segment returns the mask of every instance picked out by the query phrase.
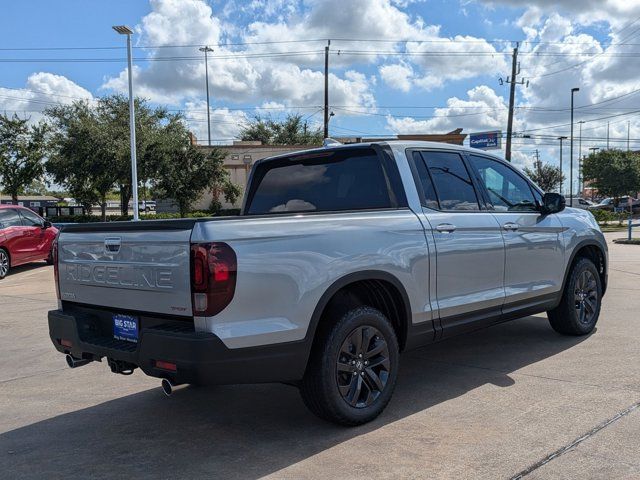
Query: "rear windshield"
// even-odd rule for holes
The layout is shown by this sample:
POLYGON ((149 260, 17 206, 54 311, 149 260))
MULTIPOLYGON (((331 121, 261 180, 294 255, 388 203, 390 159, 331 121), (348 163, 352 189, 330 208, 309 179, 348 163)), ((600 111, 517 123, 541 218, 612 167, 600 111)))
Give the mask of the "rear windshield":
POLYGON ((256 167, 253 182, 256 186, 250 189, 246 214, 262 214, 391 208, 393 203, 390 197, 389 182, 379 156, 372 148, 356 148, 315 153, 270 161, 256 167))

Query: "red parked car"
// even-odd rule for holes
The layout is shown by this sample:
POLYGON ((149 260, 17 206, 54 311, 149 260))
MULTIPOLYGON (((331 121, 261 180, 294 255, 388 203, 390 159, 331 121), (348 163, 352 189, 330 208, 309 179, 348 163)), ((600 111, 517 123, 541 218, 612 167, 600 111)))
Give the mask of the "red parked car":
POLYGON ((56 237, 58 230, 45 220, 31 210, 21 206, 13 205, 0 205, 0 279, 4 278, 12 267, 32 262, 45 260, 52 264, 52 244, 56 237))

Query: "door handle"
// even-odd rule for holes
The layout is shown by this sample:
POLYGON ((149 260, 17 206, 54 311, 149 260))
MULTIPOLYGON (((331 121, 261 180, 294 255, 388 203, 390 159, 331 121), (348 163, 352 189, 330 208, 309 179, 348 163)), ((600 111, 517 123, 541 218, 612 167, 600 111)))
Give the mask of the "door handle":
POLYGON ((519 229, 519 225, 516 223, 512 222, 508 222, 503 225, 503 229, 509 231, 516 231, 519 229))
POLYGON ((453 225, 448 223, 444 223, 436 226, 436 230, 439 232, 444 233, 451 233, 455 231, 456 229, 455 225, 453 225))

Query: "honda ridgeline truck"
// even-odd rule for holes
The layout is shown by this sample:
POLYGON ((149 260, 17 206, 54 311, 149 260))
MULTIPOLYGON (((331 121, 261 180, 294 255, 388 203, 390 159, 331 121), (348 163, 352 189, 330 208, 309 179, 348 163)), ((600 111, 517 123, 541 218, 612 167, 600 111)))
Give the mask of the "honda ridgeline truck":
POLYGON ((252 168, 240 216, 230 217, 67 225, 57 239, 55 271, 60 307, 48 314, 51 341, 73 367, 105 359, 113 373, 130 374, 138 367, 146 374, 161 379, 167 395, 175 385, 280 382, 298 385, 306 406, 321 418, 351 426, 372 420, 385 408, 394 390, 403 351, 518 317, 545 312, 553 329, 565 335, 586 335, 594 329, 607 283, 607 246, 591 212, 566 207, 560 194, 544 193, 510 164, 483 151, 438 143, 403 141, 331 146, 260 160, 252 168))

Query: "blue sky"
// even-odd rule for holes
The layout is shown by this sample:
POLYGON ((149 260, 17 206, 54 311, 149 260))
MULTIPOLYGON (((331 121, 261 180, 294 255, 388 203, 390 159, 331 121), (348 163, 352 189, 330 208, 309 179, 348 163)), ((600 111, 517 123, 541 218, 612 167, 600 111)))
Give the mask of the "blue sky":
POLYGON ((214 45, 209 71, 214 139, 227 143, 254 114, 279 116, 300 112, 313 124, 321 122, 323 50, 325 38, 332 38, 330 102, 335 115, 330 122, 332 136, 405 133, 442 133, 461 126, 465 131, 506 130, 507 86, 497 82, 510 74, 510 52, 516 40, 521 42, 521 76, 531 81, 528 88, 518 87, 515 129, 536 138, 514 140, 515 163, 529 165, 536 147, 544 160, 557 164, 558 150, 552 136, 567 134, 569 89, 579 85, 577 120, 586 120, 584 148, 604 143, 608 115, 611 139, 626 138, 627 120, 631 122, 633 146, 640 147, 640 123, 632 109, 640 109, 640 80, 633 65, 640 47, 640 2, 615 0, 306 0, 193 0, 27 1, 2 3, 0 109, 39 119, 38 111, 53 103, 126 91, 124 40, 110 26, 123 23, 135 28, 134 42, 135 48, 135 86, 137 94, 175 110, 183 110, 190 127, 202 141, 205 137, 204 66, 197 45, 214 45))

